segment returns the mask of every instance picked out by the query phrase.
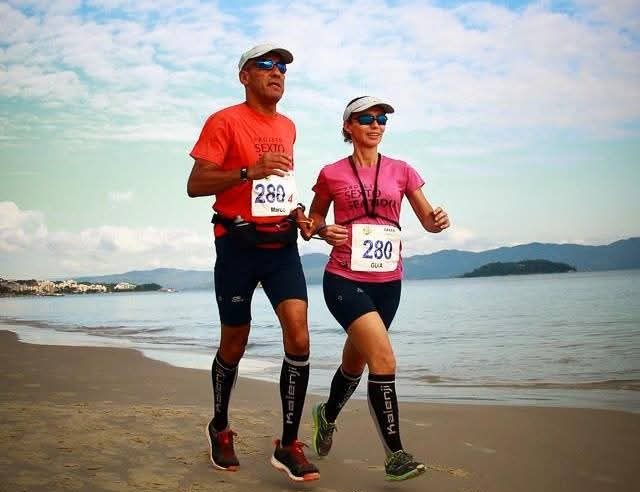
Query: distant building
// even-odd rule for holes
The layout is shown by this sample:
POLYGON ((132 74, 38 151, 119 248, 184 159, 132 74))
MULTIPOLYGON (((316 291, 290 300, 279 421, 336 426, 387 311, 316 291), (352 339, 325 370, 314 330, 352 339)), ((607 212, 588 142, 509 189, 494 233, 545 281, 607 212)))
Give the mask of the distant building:
POLYGON ((136 285, 125 282, 117 283, 114 287, 114 291, 123 291, 134 290, 136 287, 136 285))

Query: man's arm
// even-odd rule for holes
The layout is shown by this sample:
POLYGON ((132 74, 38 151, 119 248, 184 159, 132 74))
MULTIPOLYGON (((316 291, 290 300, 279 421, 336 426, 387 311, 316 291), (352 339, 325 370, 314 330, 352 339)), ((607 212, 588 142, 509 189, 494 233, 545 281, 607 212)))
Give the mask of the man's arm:
POLYGON ((218 164, 200 159, 196 159, 187 182, 187 192, 189 197, 207 196, 214 195, 225 190, 230 187, 239 184, 241 180, 239 169, 223 170, 218 164))
MULTIPOLYGON (((201 159, 196 159, 187 183, 187 192, 190 197, 207 196, 214 195, 242 182, 239 169, 223 170, 220 165, 201 159)), ((289 155, 278 153, 264 153, 255 164, 247 166, 248 170, 247 178, 251 180, 263 178, 270 175, 284 176, 292 167, 292 161, 289 155)))

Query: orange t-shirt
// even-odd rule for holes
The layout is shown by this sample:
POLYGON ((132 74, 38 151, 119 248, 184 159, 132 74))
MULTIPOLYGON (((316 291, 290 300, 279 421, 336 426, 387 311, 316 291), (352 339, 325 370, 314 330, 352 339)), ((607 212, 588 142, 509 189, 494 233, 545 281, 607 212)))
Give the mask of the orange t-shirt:
MULTIPOLYGON (((265 152, 279 152, 293 156, 293 147, 296 136, 295 124, 288 118, 278 113, 274 115, 264 115, 253 110, 245 102, 221 110, 210 116, 204 125, 199 138, 190 154, 195 159, 202 159, 220 166, 224 170, 238 169, 252 166, 265 152)), ((278 221, 278 217, 254 217, 251 213, 251 202, 252 182, 248 181, 231 187, 217 194, 213 206, 215 212, 232 219, 239 215, 248 221, 259 223, 272 223, 278 221)), ((222 228, 216 225, 216 236, 223 234, 222 228)))

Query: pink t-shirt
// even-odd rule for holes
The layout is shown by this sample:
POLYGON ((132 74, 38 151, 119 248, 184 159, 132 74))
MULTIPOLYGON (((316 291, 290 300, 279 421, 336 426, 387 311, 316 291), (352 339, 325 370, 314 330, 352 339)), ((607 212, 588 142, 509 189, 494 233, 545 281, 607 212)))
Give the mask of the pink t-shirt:
MULTIPOLYGON (((424 181, 416 171, 405 162, 382 156, 380 163, 376 208, 375 209, 376 217, 366 217, 361 188, 347 157, 326 166, 321 170, 313 190, 318 196, 330 199, 333 203, 335 223, 344 225, 348 228, 349 240, 343 245, 333 247, 326 267, 327 271, 356 281, 375 282, 384 282, 402 279, 402 258, 398 263, 396 270, 389 272, 372 272, 354 271, 350 270, 351 256, 351 227, 353 219, 360 224, 377 224, 394 225, 399 222, 402 200, 404 196, 424 186, 424 181)), ((377 166, 356 168, 367 195, 369 210, 372 209, 373 202, 372 198, 377 166)))

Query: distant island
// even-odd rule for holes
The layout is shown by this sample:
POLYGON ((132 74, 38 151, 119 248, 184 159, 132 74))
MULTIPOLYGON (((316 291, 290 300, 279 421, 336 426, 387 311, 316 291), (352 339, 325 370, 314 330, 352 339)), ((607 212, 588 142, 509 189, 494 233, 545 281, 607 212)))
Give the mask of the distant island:
POLYGON ((58 296, 68 294, 108 293, 131 292, 143 292, 163 290, 161 285, 154 283, 134 284, 125 282, 113 283, 98 283, 78 282, 74 280, 55 281, 30 279, 31 280, 7 280, 0 278, 0 296, 22 296, 29 295, 52 296, 58 296))
POLYGON ((534 260, 527 260, 516 262, 495 262, 486 264, 469 272, 462 275, 464 278, 515 275, 539 274, 548 273, 558 273, 575 272, 576 268, 565 263, 554 262, 540 259, 534 260))
MULTIPOLYGON (((515 246, 503 247, 479 252, 455 250, 442 250, 434 253, 413 255, 403 258, 403 272, 406 280, 415 280, 449 278, 459 278, 468 273, 492 263, 519 263, 532 259, 539 259, 571 265, 579 272, 590 272, 631 269, 640 269, 640 237, 633 237, 604 245, 558 244, 529 243, 515 246)), ((133 270, 122 273, 76 277, 65 282, 77 282, 79 291, 96 292, 103 286, 106 293, 108 284, 115 285, 122 284, 142 285, 154 283, 163 286, 162 291, 213 290, 213 263, 208 270, 187 270, 172 268, 157 268, 149 270, 133 270)), ((321 284, 328 256, 320 253, 302 254, 301 259, 307 284, 321 284)), ((42 281, 40 286, 21 284, 17 282, 0 278, 0 295, 22 295, 14 291, 25 290, 24 294, 49 295, 45 292, 55 289, 53 285, 42 281), (15 292, 8 293, 7 288, 15 292)), ((56 290, 62 287, 56 282, 56 290)), ((526 271, 521 273, 538 273, 526 271)))

